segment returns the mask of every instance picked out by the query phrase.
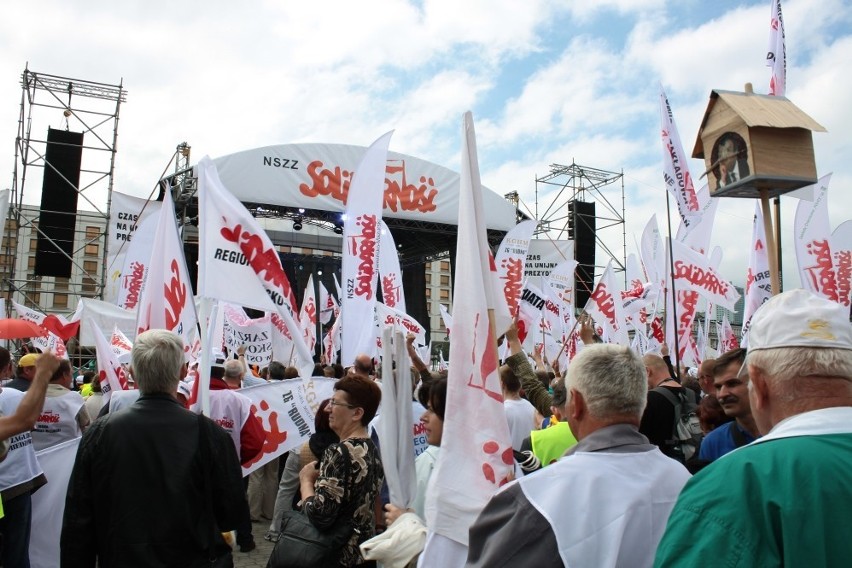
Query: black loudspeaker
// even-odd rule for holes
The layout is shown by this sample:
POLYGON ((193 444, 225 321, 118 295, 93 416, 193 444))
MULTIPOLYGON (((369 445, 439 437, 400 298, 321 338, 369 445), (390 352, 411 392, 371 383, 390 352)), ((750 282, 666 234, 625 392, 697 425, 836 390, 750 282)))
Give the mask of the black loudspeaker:
POLYGON ((407 266, 402 269, 402 277, 407 313, 422 325, 425 331, 427 342, 430 340, 431 322, 430 315, 427 311, 426 288, 426 279, 425 260, 415 264, 407 266))
POLYGON ((578 263, 576 271, 576 284, 575 288, 576 302, 576 307, 580 309, 584 308, 589 298, 595 282, 596 228, 595 203, 591 202, 571 201, 569 205, 569 233, 573 228, 575 259, 578 263))
POLYGON ((74 238, 83 143, 83 133, 52 129, 48 130, 37 242, 34 272, 36 276, 50 276, 70 278, 74 248, 74 238))

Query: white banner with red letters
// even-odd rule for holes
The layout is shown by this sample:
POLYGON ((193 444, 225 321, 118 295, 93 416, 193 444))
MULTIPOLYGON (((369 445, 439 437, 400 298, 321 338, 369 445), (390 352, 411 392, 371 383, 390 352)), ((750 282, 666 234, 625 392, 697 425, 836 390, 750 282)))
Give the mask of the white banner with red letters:
POLYGON ((318 283, 319 291, 320 321, 323 325, 327 325, 338 306, 337 302, 332 294, 331 295, 321 281, 318 283))
POLYGON ((841 302, 837 276, 835 268, 831 232, 828 213, 828 190, 831 174, 822 177, 814 187, 814 200, 811 202, 800 200, 796 210, 794 228, 794 240, 798 265, 802 288, 835 302, 841 302))
POLYGON ((629 347, 629 341, 626 323, 623 312, 623 307, 620 296, 621 290, 616 283, 611 260, 595 286, 585 307, 585 311, 592 316, 596 323, 602 327, 606 338, 612 343, 629 347))
POLYGON ((382 220, 380 226, 379 271, 383 302, 389 307, 394 308, 402 312, 406 312, 402 275, 397 248, 390 230, 382 220))
POLYGON ((157 232, 159 214, 149 216, 140 222, 134 234, 133 241, 125 248, 124 263, 121 269, 118 284, 118 296, 116 300, 117 305, 125 309, 136 310, 143 293, 147 280, 147 272, 154 250, 154 242, 157 232))
POLYGON ((769 89, 769 94, 777 96, 785 96, 786 92, 786 58, 785 33, 781 5, 781 0, 772 0, 771 11, 769 45, 766 60, 766 65, 772 68, 769 89))
MULTIPOLYGON (((220 157, 214 160, 222 181, 231 190, 239 201, 327 211, 344 211, 352 183, 361 173, 358 166, 367 151, 366 147, 340 144, 306 144, 267 146, 220 157)), ((389 151, 380 182, 383 186, 383 217, 456 225, 458 221, 458 198, 459 174, 439 165, 414 157, 389 151)), ((506 231, 516 224, 516 208, 499 194, 484 188, 483 197, 488 216, 488 228, 506 231)))
POLYGON ((313 281, 313 274, 310 274, 307 282, 303 297, 303 301, 299 316, 299 322, 304 340, 310 350, 313 352, 316 343, 318 311, 313 281))
MULTIPOLYGON (((496 290, 488 281, 491 272, 472 115, 468 112, 464 114, 459 205, 459 218, 454 289, 453 326, 447 387, 446 416, 440 455, 430 481, 430 493, 425 506, 427 525, 434 535, 467 546, 468 534, 464 527, 469 527, 498 488, 509 481, 514 463, 511 442, 499 381, 495 331, 490 324, 488 312, 498 299, 494 297, 496 290)), ((421 556, 422 561, 429 564, 434 545, 440 547, 440 539, 431 538, 421 556)))
POLYGON ((672 247, 674 284, 677 291, 689 291, 696 292, 712 303, 733 311, 740 295, 731 283, 720 276, 712 265, 709 258, 675 241, 669 241, 672 247))
POLYGON ((758 308, 772 297, 768 254, 767 253, 765 233, 761 206, 759 201, 755 201, 755 210, 752 240, 745 290, 745 295, 741 342, 743 347, 748 347, 748 333, 750 329, 751 319, 758 308))
POLYGON ((852 220, 847 220, 839 225, 832 234, 833 263, 837 280, 838 296, 840 303, 846 306, 850 306, 850 300, 852 300, 852 220))
POLYGON ((152 329, 163 329, 174 332, 182 338, 187 353, 197 334, 197 318, 190 280, 176 223, 171 191, 167 190, 164 195, 150 260, 146 275, 146 283, 139 304, 137 316, 137 333, 152 329))
POLYGON ((661 111, 664 175, 664 179, 667 189, 675 200, 682 224, 686 228, 687 232, 691 230, 693 223, 697 221, 699 214, 699 204, 688 166, 688 155, 684 152, 677 129, 669 101, 664 90, 661 85, 660 90, 660 105, 661 111))
POLYGON ((200 296, 218 299, 261 310, 275 312, 290 333, 300 371, 303 375, 309 375, 313 367, 313 356, 302 338, 300 330, 295 320, 296 309, 294 296, 277 251, 268 236, 249 212, 222 184, 211 160, 205 157, 197 166, 199 189, 199 256, 198 287, 200 296))
POLYGON ((128 386, 127 376, 123 367, 119 362, 118 357, 111 346, 98 328, 94 328, 95 344, 97 361, 99 372, 99 377, 103 394, 104 404, 108 404, 113 392, 121 390, 126 390, 128 386))
POLYGON ((305 443, 314 431, 314 415, 305 395, 304 381, 300 379, 290 379, 239 389, 240 393, 248 397, 252 403, 252 408, 266 434, 262 450, 254 459, 243 466, 243 476, 247 475, 286 452, 305 443))
MULTIPOLYGON (((130 245, 138 238, 143 221, 149 218, 158 216, 162 204, 156 201, 144 199, 113 191, 110 204, 109 221, 106 246, 108 252, 106 260, 106 276, 103 300, 115 304, 120 298, 120 290, 125 289, 130 284, 125 279, 129 276, 124 270, 130 245)), ((143 264, 148 262, 151 254, 146 254, 142 260, 143 264)))
POLYGON ((379 236, 382 211, 382 192, 387 151, 392 132, 388 132, 375 141, 364 156, 357 169, 358 173, 350 187, 343 230, 343 248, 341 274, 343 293, 341 300, 342 334, 341 357, 343 366, 352 365, 359 354, 364 353, 372 356, 375 352, 374 310, 376 299, 376 285, 378 276, 379 236))
POLYGON ((380 329, 386 326, 391 326, 404 335, 411 333, 415 335, 415 345, 424 345, 426 342, 425 329, 417 320, 401 311, 386 305, 381 302, 377 302, 375 307, 376 315, 380 329))
POLYGON ((523 288, 523 281, 526 259, 532 236, 538 223, 532 219, 520 223, 511 229, 504 237, 495 256, 495 263, 502 293, 502 300, 507 307, 509 316, 513 317, 518 313, 520 299, 523 288))
MULTIPOLYGON (((62 331, 70 324, 64 317, 52 314, 48 315, 33 309, 24 306, 13 300, 12 305, 19 317, 19 318, 39 325, 49 330, 45 337, 34 337, 30 340, 32 344, 43 352, 49 350, 59 357, 69 359, 64 340, 55 331, 62 331)), ((75 324, 74 327, 78 328, 80 324, 75 324)))

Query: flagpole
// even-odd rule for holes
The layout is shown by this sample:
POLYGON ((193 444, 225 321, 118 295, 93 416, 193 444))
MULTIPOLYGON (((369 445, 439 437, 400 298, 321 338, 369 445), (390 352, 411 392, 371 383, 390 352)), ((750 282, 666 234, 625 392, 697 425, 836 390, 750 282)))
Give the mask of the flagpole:
POLYGON ((672 319, 674 323, 673 327, 675 352, 675 373, 679 379, 680 367, 679 342, 678 322, 676 308, 676 292, 674 278, 673 249, 671 245, 672 236, 670 208, 670 199, 668 189, 666 195, 667 224, 669 243, 669 252, 670 274, 672 305, 672 319))

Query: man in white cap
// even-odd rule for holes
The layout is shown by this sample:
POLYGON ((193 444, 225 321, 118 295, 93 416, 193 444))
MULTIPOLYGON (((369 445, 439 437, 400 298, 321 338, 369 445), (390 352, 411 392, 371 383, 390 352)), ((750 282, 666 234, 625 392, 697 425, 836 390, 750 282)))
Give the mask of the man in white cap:
POLYGON ((762 438, 725 456, 695 476, 682 491, 657 552, 656 566, 704 565, 708 562, 728 566, 845 566, 852 556, 852 484, 848 478, 852 463, 852 330, 848 308, 799 289, 774 296, 755 313, 749 337, 749 351, 741 373, 748 373, 751 409, 762 438))

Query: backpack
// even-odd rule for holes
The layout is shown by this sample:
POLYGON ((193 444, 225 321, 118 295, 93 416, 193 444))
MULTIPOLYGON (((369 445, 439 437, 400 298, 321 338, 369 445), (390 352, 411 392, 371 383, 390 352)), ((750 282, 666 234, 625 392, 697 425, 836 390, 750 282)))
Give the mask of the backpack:
POLYGON ((700 425, 697 411, 698 406, 694 392, 687 388, 676 394, 664 387, 658 387, 653 390, 663 395, 674 407, 674 420, 671 439, 666 441, 666 445, 671 448, 675 457, 684 463, 695 456, 704 435, 700 425))

